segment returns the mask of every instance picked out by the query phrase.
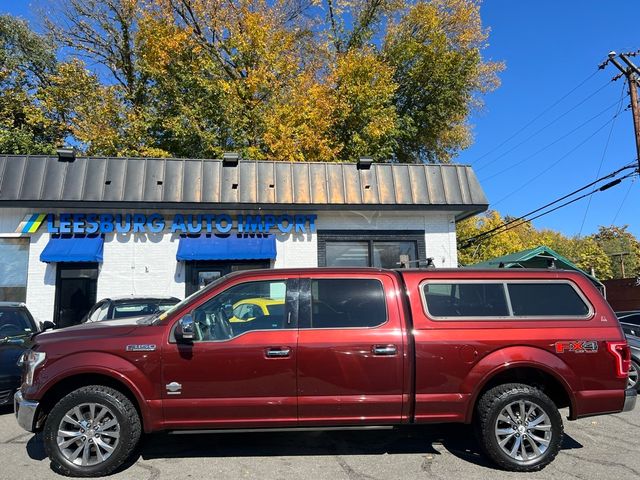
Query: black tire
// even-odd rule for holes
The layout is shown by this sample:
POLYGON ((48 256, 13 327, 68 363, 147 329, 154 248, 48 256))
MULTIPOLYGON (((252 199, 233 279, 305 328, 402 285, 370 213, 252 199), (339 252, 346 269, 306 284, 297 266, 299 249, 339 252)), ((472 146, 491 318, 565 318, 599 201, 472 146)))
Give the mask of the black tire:
POLYGON ((640 363, 636 359, 632 358, 631 360, 631 364, 629 372, 629 380, 626 388, 635 388, 640 393, 640 377, 638 376, 640 373, 640 363), (636 374, 635 377, 635 384, 631 379, 634 369, 636 374))
POLYGON ((52 463, 52 468, 57 472, 63 475, 77 477, 96 477, 108 475, 118 468, 132 455, 138 444, 141 434, 141 423, 137 410, 130 400, 120 392, 112 388, 100 385, 93 385, 80 388, 63 397, 51 410, 44 425, 43 438, 45 450, 52 463), (94 465, 82 466, 69 461, 62 452, 57 443, 58 429, 66 413, 77 406, 92 403, 105 407, 111 411, 119 423, 119 440, 108 458, 101 462, 94 465))
MULTIPOLYGON (((478 402, 475 420, 476 431, 481 448, 490 459, 500 467, 506 470, 520 472, 531 472, 540 470, 553 461, 559 451, 564 433, 562 419, 557 407, 552 400, 539 389, 525 384, 512 383, 497 386, 484 393, 478 402), (498 418, 507 406, 521 400, 535 404, 547 415, 550 425, 550 437, 548 445, 543 453, 531 460, 518 459, 511 456, 499 445, 498 432, 498 418)), ((508 449, 514 444, 517 439, 513 438, 504 447, 508 449)), ((533 448, 532 441, 527 439, 527 450, 533 448)), ((519 442, 524 443, 527 435, 523 434, 519 442)), ((521 436, 513 428, 517 438, 521 436)), ((519 447, 515 454, 519 456, 519 447)), ((526 452, 531 453, 535 456, 535 452, 526 452)), ((501 425, 507 424, 501 421, 501 425)))

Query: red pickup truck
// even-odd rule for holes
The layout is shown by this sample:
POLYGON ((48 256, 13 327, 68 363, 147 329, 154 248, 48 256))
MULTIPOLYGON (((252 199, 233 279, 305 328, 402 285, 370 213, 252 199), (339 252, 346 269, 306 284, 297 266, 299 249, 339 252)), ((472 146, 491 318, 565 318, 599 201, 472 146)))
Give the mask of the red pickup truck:
POLYGON ((481 448, 499 467, 516 471, 539 471, 557 455, 564 432, 559 408, 569 407, 569 419, 630 410, 635 407, 636 391, 626 389, 630 352, 614 313, 592 283, 580 273, 555 270, 389 270, 349 268, 245 271, 225 276, 162 314, 133 321, 105 321, 38 334, 23 361, 23 383, 14 400, 18 423, 28 431, 43 431, 44 444, 54 466, 61 474, 99 477, 115 470, 130 456, 143 432, 184 429, 213 430, 233 429, 380 426, 442 422, 475 423, 481 448))

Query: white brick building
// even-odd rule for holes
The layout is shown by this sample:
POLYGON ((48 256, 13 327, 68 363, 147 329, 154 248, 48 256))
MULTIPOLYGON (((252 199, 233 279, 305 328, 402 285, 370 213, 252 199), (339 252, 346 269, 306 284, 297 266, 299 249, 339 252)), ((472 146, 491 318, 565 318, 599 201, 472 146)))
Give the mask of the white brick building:
POLYGON ((53 157, 0 156, 0 300, 25 301, 35 318, 73 324, 97 298, 126 295, 185 296, 217 276, 237 269, 364 265, 397 268, 422 265, 430 257, 437 268, 457 266, 455 221, 487 209, 487 201, 470 167, 455 165, 336 164, 264 162, 176 159, 124 159, 78 158, 70 162, 53 157), (125 233, 112 232, 119 226, 125 233))

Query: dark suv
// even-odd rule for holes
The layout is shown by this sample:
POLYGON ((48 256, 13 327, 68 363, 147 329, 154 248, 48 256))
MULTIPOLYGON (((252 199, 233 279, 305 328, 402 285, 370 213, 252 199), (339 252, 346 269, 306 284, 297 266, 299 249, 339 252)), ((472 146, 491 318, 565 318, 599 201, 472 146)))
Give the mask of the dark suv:
POLYGON ((38 331, 36 324, 25 304, 14 302, 0 302, 0 405, 8 404, 13 402, 13 393, 20 387, 21 379, 21 371, 17 364, 19 358, 25 350, 31 347, 31 335, 38 331))

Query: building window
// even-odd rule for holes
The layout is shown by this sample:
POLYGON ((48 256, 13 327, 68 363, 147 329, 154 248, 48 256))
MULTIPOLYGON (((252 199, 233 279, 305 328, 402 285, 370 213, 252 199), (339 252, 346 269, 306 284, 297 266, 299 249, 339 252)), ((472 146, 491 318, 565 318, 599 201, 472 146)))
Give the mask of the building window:
POLYGON ((11 301, 26 302, 26 297, 29 247, 29 238, 0 238, 0 301, 11 301))
POLYGON ((368 266, 393 269, 405 266, 418 267, 417 259, 426 259, 424 232, 417 231, 399 232, 383 232, 379 231, 365 232, 361 231, 353 232, 331 231, 331 232, 318 232, 318 266, 351 267, 364 267, 368 266))

